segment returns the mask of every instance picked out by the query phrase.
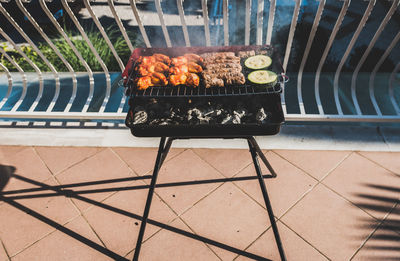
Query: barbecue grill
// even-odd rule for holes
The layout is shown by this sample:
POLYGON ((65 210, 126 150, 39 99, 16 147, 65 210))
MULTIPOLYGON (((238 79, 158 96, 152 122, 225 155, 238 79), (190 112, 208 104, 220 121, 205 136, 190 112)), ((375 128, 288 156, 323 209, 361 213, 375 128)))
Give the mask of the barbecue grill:
MULTIPOLYGON (((271 224, 280 255, 282 260, 286 260, 264 181, 264 178, 275 178, 277 175, 259 147, 253 136, 277 134, 284 120, 280 96, 286 80, 280 60, 274 48, 270 46, 224 46, 222 47, 193 47, 171 48, 138 48, 134 50, 123 74, 126 94, 130 96, 129 103, 130 107, 126 119, 126 125, 130 128, 133 135, 140 137, 161 137, 157 156, 143 216, 133 260, 138 260, 156 181, 159 170, 168 153, 173 141, 177 139, 206 138, 242 138, 247 140, 271 224), (241 85, 233 85, 222 87, 205 88, 202 79, 199 86, 195 87, 183 86, 153 86, 143 90, 137 90, 134 83, 137 76, 134 68, 140 56, 150 56, 158 52, 172 57, 180 56, 186 53, 192 53, 199 54, 213 52, 226 52, 253 51, 262 52, 271 57, 273 62, 269 69, 279 75, 279 81, 274 86, 265 86, 247 81, 241 85), (216 104, 227 111, 232 111, 235 106, 244 106, 248 114, 253 116, 242 122, 217 122, 212 119, 206 122, 191 122, 185 119, 175 122, 171 119, 164 119, 166 108, 172 108, 184 114, 197 106, 203 107, 211 107, 216 104), (154 106, 153 119, 154 124, 150 121, 136 122, 135 112, 146 106, 154 106), (259 157, 272 174, 262 175, 258 160, 259 157), (265 117, 262 121, 256 121, 254 115, 261 106, 265 117)), ((250 72, 243 69, 245 75, 250 72)))

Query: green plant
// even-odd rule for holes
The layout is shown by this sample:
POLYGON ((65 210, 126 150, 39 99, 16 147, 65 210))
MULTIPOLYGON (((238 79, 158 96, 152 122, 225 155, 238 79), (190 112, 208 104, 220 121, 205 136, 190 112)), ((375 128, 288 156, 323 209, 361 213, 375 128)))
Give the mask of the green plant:
MULTIPOLYGON (((94 31, 93 27, 86 30, 89 39, 107 67, 109 71, 119 71, 121 70, 109 47, 99 31, 94 31)), ((93 71, 103 71, 101 66, 96 57, 82 37, 71 32, 66 33, 78 51, 93 71)), ((120 33, 119 30, 112 27, 108 27, 106 32, 115 49, 119 55, 123 63, 126 64, 130 56, 130 50, 126 42, 120 33)), ((52 39, 54 44, 64 57, 71 65, 75 71, 86 71, 86 69, 75 54, 72 49, 62 37, 58 39, 52 39)), ((68 71, 66 67, 62 61, 53 50, 45 41, 38 44, 38 48, 55 68, 59 72, 68 71)), ((24 53, 38 66, 41 71, 48 72, 50 69, 31 46, 27 45, 20 46, 24 53)), ((4 43, 1 47, 19 64, 24 71, 35 71, 16 50, 8 48, 4 43)), ((18 71, 2 54, 0 57, 0 62, 6 66, 11 71, 18 71)), ((142 45, 140 40, 134 35, 130 35, 130 38, 134 46, 138 46, 142 45)))

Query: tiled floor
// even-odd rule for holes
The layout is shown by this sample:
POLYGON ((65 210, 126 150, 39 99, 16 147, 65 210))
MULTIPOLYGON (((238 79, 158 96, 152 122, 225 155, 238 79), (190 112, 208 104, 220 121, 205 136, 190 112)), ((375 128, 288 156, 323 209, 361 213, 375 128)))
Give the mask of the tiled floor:
MULTIPOLYGON (((132 259, 138 233, 157 149, 141 148, 77 148, 55 147, 20 147, 0 146, 0 260, 117 260, 132 259)), ((265 180, 288 260, 400 260, 400 153, 377 152, 276 150, 264 152, 278 174, 278 178, 265 180)), ((265 259, 280 260, 257 179, 243 179, 243 177, 255 177, 254 167, 248 150, 200 149, 172 149, 159 174, 158 184, 165 184, 157 188, 153 202, 140 256, 144 261, 237 260, 265 259), (233 182, 225 182, 228 177, 233 182)))

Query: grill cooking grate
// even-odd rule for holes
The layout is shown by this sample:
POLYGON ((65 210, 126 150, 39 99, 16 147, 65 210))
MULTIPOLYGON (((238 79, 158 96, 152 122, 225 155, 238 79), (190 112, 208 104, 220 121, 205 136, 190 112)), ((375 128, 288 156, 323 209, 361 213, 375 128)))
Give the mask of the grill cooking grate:
POLYGON ((169 87, 171 86, 157 87, 150 87, 145 90, 135 90, 133 94, 136 96, 149 97, 185 97, 202 96, 206 97, 211 96, 234 96, 241 95, 264 94, 268 94, 277 93, 281 92, 282 88, 280 82, 273 87, 266 88, 265 86, 244 85, 236 86, 218 87, 206 88, 203 86, 196 87, 196 88, 185 86, 169 87))

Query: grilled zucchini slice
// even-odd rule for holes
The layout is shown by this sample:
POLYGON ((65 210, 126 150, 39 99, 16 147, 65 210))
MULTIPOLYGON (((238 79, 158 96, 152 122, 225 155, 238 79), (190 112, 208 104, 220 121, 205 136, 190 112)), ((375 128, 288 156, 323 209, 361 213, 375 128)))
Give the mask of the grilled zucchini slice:
POLYGON ((273 87, 277 82, 278 78, 277 74, 271 71, 265 70, 259 70, 251 72, 248 76, 248 80, 253 83, 258 84, 267 84, 268 86, 269 87, 273 87))
POLYGON ((272 63, 272 59, 268 56, 264 55, 257 55, 250 57, 245 60, 244 64, 247 68, 255 70, 262 69, 269 67, 272 63))

